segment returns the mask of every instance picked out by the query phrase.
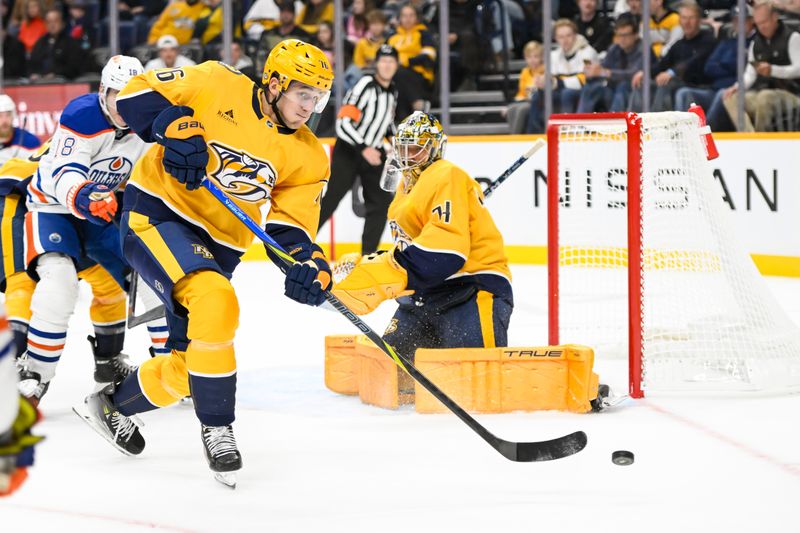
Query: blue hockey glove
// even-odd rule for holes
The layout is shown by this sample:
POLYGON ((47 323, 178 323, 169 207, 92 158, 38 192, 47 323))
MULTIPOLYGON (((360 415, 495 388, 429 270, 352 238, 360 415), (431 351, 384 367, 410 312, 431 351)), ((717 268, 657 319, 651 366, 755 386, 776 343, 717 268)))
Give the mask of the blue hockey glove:
POLYGON ((190 190, 199 188, 206 172, 206 167, 209 160, 204 128, 201 122, 193 118, 194 111, 190 108, 185 106, 173 106, 163 110, 155 119, 152 126, 153 137, 164 147, 163 164, 166 171, 190 190))
POLYGON ((314 306, 318 306, 325 301, 324 292, 332 286, 332 274, 327 261, 321 249, 315 244, 300 244, 290 250, 289 254, 297 260, 287 271, 285 281, 285 295, 290 298, 301 303, 314 306))
POLYGON ((106 186, 87 180, 72 187, 67 194, 68 209, 75 215, 96 224, 101 225, 111 222, 117 210, 118 206, 115 193, 106 186))

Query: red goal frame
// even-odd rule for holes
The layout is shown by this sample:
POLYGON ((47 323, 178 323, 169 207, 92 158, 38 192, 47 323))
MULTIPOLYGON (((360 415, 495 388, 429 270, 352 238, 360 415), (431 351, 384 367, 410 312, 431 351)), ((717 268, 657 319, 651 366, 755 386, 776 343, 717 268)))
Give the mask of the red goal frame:
POLYGON ((556 345, 560 343, 559 332, 559 160, 559 132, 561 126, 597 122, 608 122, 625 124, 627 131, 627 201, 628 297, 629 395, 634 398, 642 398, 644 394, 642 387, 642 236, 641 190, 642 174, 642 148, 641 117, 635 113, 594 113, 590 114, 551 114, 546 133, 548 146, 547 182, 548 224, 548 320, 549 344, 556 345))

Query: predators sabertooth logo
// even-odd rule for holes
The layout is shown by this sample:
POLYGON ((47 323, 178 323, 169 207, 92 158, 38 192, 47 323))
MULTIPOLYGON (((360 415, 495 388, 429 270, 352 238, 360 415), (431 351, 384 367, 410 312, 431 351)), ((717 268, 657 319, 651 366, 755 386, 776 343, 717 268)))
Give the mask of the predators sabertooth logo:
POLYGON ((270 193, 276 182, 277 174, 271 163, 257 159, 247 153, 223 145, 217 141, 210 141, 209 144, 217 158, 217 168, 209 174, 218 181, 222 189, 232 197, 249 202, 256 202, 270 198, 270 193))

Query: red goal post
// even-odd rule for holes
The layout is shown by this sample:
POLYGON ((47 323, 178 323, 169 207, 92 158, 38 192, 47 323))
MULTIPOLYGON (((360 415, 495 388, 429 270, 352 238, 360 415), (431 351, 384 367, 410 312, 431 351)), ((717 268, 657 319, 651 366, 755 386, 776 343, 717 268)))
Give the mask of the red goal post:
POLYGON ((691 113, 660 113, 552 114, 548 126, 548 266, 549 344, 576 343, 594 347, 599 357, 627 357, 630 396, 640 398, 650 391, 730 392, 739 391, 775 393, 800 390, 800 331, 778 305, 733 231, 706 157, 714 144, 701 117, 691 113))

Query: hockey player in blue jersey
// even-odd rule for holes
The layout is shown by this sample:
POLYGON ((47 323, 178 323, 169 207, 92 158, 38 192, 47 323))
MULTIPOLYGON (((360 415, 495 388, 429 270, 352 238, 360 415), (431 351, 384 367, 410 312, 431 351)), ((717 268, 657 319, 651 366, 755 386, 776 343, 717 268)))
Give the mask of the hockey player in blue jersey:
POLYGON ((7 94, 0 94, 0 166, 13 157, 23 158, 27 157, 35 151, 41 144, 38 138, 32 133, 20 127, 13 126, 13 123, 16 118, 16 107, 14 101, 7 94))
MULTIPOLYGON (((78 298, 78 275, 76 267, 84 256, 96 261, 112 275, 120 286, 125 287, 126 264, 122 256, 118 227, 112 222, 117 210, 116 191, 127 179, 135 163, 147 145, 131 131, 116 110, 116 96, 132 77, 143 72, 142 64, 133 57, 113 56, 102 70, 100 92, 76 97, 65 108, 51 143, 28 187, 27 206, 29 210, 25 220, 25 260, 29 275, 38 282, 32 297, 27 351, 20 374, 20 392, 37 403, 47 390, 64 347, 68 323, 78 298)), ((109 323, 94 322, 93 350, 96 364, 95 378, 97 382, 111 381, 114 375, 130 373, 134 369, 121 352, 126 322, 123 315, 120 320, 109 323)))

